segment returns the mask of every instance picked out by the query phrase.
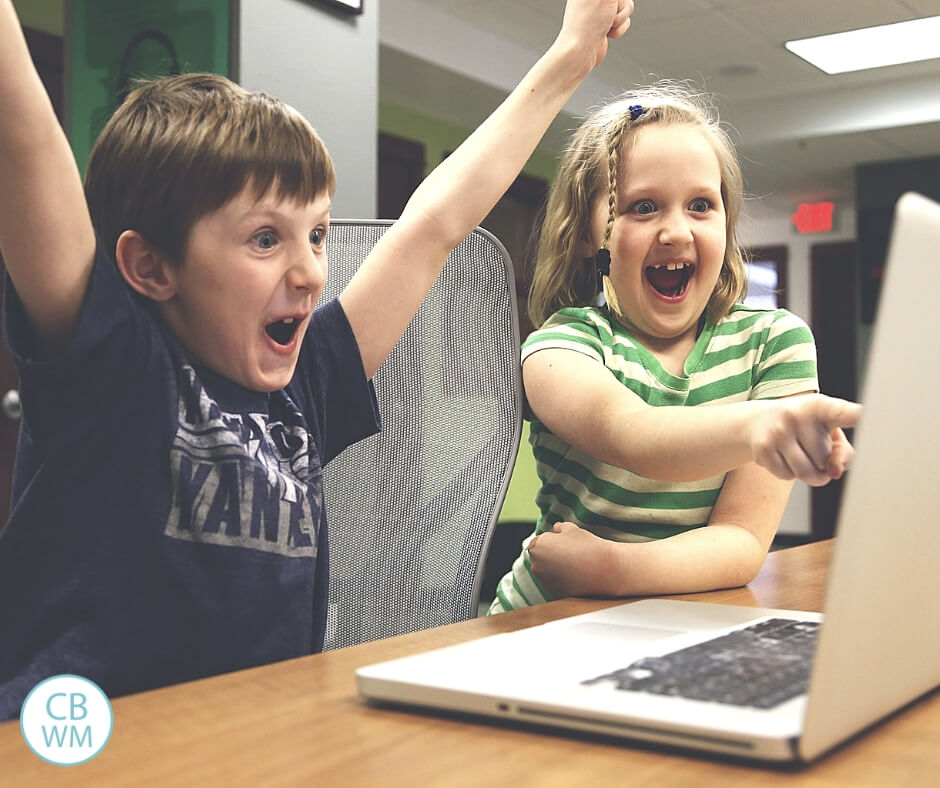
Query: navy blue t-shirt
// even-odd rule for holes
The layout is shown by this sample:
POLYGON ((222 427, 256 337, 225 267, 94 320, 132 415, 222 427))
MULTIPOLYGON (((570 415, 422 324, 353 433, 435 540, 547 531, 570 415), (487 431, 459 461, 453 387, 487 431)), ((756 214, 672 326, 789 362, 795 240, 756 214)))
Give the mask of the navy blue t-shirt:
POLYGON ((0 720, 17 716, 26 694, 40 680, 59 673, 75 673, 95 681, 110 697, 311 653, 322 648, 327 604, 327 535, 321 468, 347 446, 379 430, 378 407, 348 321, 337 300, 316 311, 302 347, 295 377, 286 389, 268 394, 250 391, 193 364, 158 318, 125 286, 111 261, 98 254, 76 335, 66 353, 50 361, 36 361, 28 319, 8 279, 4 328, 21 377, 20 393, 24 412, 17 452, 10 517, 0 537, 0 720))

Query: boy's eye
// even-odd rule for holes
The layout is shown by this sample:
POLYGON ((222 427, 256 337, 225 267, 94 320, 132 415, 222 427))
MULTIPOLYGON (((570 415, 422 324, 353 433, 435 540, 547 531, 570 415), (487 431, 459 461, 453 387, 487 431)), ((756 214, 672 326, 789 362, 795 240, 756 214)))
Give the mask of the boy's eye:
POLYGON ((253 240, 258 247, 265 250, 273 248, 276 244, 277 240, 275 233, 271 231, 263 231, 256 234, 253 240))
POLYGON ((711 209, 711 202, 708 200, 703 198, 699 198, 692 201, 689 208, 694 212, 706 212, 711 209))
POLYGON ((649 200, 640 200, 632 205, 631 210, 635 213, 642 215, 648 215, 654 213, 656 209, 655 204, 649 200))
POLYGON ((310 236, 310 243, 314 246, 320 247, 324 243, 326 236, 326 229, 322 227, 318 227, 311 231, 310 236))

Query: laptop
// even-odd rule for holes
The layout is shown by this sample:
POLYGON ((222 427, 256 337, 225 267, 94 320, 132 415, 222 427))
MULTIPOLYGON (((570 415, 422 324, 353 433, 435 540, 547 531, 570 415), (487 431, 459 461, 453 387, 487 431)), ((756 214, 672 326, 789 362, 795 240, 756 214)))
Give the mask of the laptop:
POLYGON ((810 761, 940 684, 940 530, 937 513, 937 444, 940 437, 940 356, 937 351, 940 321, 940 205, 909 192, 897 204, 863 395, 865 410, 855 434, 856 455, 846 483, 824 603, 824 614, 663 599, 643 600, 361 668, 355 673, 360 694, 370 701, 457 712, 576 730, 769 761, 810 761))

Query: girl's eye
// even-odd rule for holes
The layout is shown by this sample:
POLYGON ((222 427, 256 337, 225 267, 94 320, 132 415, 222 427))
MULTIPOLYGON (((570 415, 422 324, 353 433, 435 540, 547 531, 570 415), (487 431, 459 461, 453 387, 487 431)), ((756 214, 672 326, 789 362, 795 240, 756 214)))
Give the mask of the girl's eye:
POLYGON ((692 201, 689 208, 694 212, 699 212, 704 213, 710 210, 712 206, 709 200, 703 198, 699 198, 692 201))
POLYGON ((319 247, 325 242, 326 236, 326 229, 322 227, 318 227, 310 232, 310 243, 314 246, 319 247))
POLYGON ((654 213, 656 209, 655 204, 649 200, 640 200, 631 207, 632 212, 641 215, 648 215, 654 213))
POLYGON ((277 242, 277 238, 274 232, 269 230, 257 233, 253 239, 256 245, 263 250, 268 250, 274 247, 277 242))

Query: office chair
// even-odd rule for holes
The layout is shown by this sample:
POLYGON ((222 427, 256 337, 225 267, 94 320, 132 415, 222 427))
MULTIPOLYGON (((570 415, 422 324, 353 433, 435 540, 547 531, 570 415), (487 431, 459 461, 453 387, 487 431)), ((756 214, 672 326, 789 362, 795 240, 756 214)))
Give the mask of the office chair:
MULTIPOLYGON (((329 608, 325 649, 332 649, 476 617, 488 547, 508 485, 520 439, 522 396, 514 275, 508 253, 493 235, 478 228, 451 253, 440 275, 403 337, 373 378, 384 424, 382 432, 344 450, 323 471, 328 510, 330 562, 329 608)), ((392 221, 332 221, 328 244, 328 278, 323 300, 338 295, 392 221)))

